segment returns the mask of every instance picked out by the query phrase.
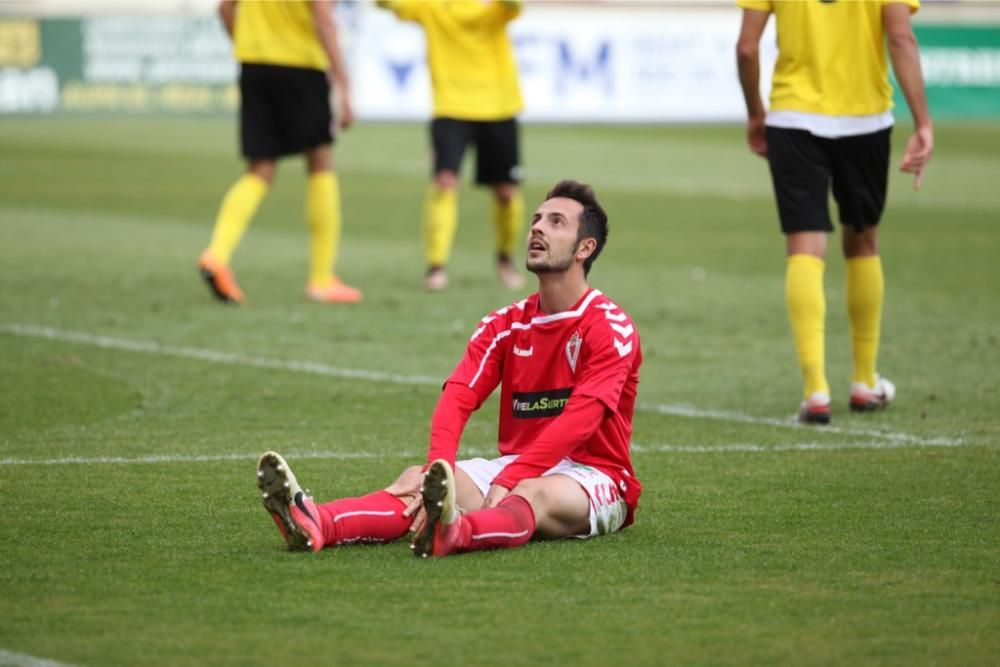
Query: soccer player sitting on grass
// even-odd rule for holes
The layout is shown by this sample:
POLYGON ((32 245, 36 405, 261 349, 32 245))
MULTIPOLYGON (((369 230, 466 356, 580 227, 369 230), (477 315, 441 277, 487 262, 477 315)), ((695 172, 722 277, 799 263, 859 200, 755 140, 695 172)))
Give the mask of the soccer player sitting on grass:
POLYGON ((445 382, 432 419, 427 465, 409 467, 387 488, 367 495, 320 504, 305 495, 285 459, 271 451, 261 457, 257 474, 264 505, 277 524, 291 550, 314 551, 339 544, 394 541, 412 530, 414 554, 426 557, 466 551, 519 546, 534 538, 588 537, 614 532, 632 523, 641 488, 632 468, 629 447, 641 356, 639 335, 626 312, 587 283, 587 273, 606 243, 608 218, 589 186, 565 180, 551 190, 533 216, 528 239, 526 267, 538 277, 539 292, 484 317, 473 334, 462 360, 445 382), (498 444, 500 458, 455 461, 461 434, 472 412, 501 384, 498 444))

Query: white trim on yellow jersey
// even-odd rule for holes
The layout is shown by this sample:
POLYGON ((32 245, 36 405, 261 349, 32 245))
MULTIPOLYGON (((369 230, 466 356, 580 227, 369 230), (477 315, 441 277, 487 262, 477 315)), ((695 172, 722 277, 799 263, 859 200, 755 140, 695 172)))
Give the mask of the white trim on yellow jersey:
POLYGON ((894 118, 891 110, 875 114, 852 116, 839 116, 788 110, 768 111, 766 118, 766 125, 772 127, 806 130, 815 136, 834 139, 842 137, 869 134, 886 129, 894 124, 894 118))

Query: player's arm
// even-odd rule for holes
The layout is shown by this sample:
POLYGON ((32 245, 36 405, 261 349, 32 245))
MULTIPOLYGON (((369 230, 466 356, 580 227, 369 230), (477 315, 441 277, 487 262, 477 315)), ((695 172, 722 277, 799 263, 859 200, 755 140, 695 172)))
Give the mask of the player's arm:
POLYGON ((883 19, 890 56, 895 74, 911 112, 915 127, 914 134, 908 139, 900 170, 915 174, 914 189, 919 189, 922 182, 924 168, 931 158, 934 143, 932 122, 929 113, 917 42, 910 21, 910 5, 899 3, 890 3, 883 6, 883 19))
POLYGON ((541 475, 587 442, 599 428, 603 420, 618 408, 618 402, 629 375, 633 370, 639 348, 637 336, 633 324, 620 312, 614 319, 608 319, 592 326, 585 334, 580 362, 581 366, 570 398, 562 413, 547 426, 535 441, 492 481, 495 486, 511 489, 521 480, 541 475), (618 328, 612 332, 611 323, 618 328))
POLYGON ((573 394, 562 413, 547 426, 527 451, 518 456, 516 460, 505 468, 491 483, 495 486, 499 486, 508 490, 512 489, 523 479, 538 477, 561 461, 586 442, 597 430, 606 413, 607 408, 601 400, 590 396, 573 394))
POLYGON ((318 36, 330 63, 329 78, 334 87, 335 95, 339 105, 337 117, 338 123, 341 128, 347 128, 353 121, 353 107, 351 101, 349 79, 339 44, 337 29, 333 13, 333 2, 329 0, 312 0, 311 5, 312 13, 318 36))
POLYGON ((223 0, 219 4, 218 11, 226 31, 230 38, 232 39, 234 35, 235 16, 237 0, 223 0))
POLYGON ((770 12, 754 9, 744 8, 740 33, 736 47, 738 73, 748 114, 747 139, 751 151, 758 155, 766 157, 767 149, 765 126, 766 112, 760 92, 760 72, 759 43, 769 17, 770 12))
POLYGON ((462 432, 471 415, 480 405, 478 395, 466 385, 454 382, 448 382, 440 396, 432 417, 430 437, 427 459, 428 463, 438 459, 444 459, 454 466, 462 432))
POLYGON ((503 314, 491 313, 481 321, 470 339, 463 357, 447 380, 432 417, 430 442, 428 450, 428 463, 441 457, 454 464, 461 434, 472 412, 478 409, 500 383, 510 328, 509 320, 503 314))

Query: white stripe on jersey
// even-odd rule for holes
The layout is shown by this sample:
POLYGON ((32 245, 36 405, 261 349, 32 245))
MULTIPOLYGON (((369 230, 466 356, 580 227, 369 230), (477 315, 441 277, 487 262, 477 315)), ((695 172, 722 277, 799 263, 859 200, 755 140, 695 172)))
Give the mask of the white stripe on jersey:
POLYGON ((490 354, 495 348, 498 342, 510 334, 512 330, 504 330, 496 335, 484 354, 478 369, 476 373, 469 384, 470 388, 474 387, 479 377, 483 371, 490 354))
MULTIPOLYGON (((476 374, 469 383, 470 389, 474 386, 482 372, 489 357, 499 341, 511 334, 512 330, 528 330, 534 325, 578 317, 584 313, 594 299, 603 294, 598 290, 594 288, 579 307, 571 311, 566 311, 549 315, 532 317, 529 323, 511 322, 511 328, 498 332, 491 342, 484 354, 476 374)), ((487 327, 481 326, 476 331, 470 340, 474 340, 487 327)), ((524 301, 514 304, 523 309, 524 301)), ((496 313, 506 312, 510 307, 506 307, 496 313)), ((624 320, 626 316, 622 312, 620 320, 624 320)), ((610 311, 605 314, 610 317, 610 311)))

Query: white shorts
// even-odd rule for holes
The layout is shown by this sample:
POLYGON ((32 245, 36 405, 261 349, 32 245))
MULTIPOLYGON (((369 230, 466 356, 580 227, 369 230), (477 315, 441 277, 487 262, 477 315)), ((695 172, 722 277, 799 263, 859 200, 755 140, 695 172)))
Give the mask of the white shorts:
MULTIPOLYGON (((620 529, 624 523, 627 515, 627 506, 613 480, 600 470, 578 463, 566 458, 543 474, 542 477, 557 474, 566 475, 579 483, 590 499, 590 532, 586 535, 581 534, 573 537, 584 538, 611 533, 620 529)), ((456 466, 464 471, 472 480, 485 497, 494 478, 508 465, 517 459, 517 455, 507 455, 491 460, 477 458, 455 462, 456 466)))

